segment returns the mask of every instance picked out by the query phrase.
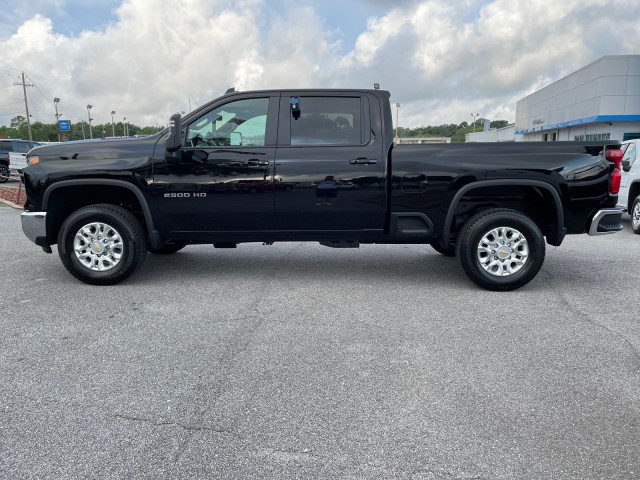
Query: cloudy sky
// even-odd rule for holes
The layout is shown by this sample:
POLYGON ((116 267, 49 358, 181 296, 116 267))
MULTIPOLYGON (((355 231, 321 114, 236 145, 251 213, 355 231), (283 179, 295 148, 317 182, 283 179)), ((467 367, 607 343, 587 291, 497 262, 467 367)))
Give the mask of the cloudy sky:
POLYGON ((34 119, 54 123, 53 97, 60 97, 59 111, 73 122, 86 119, 86 104, 93 104, 92 116, 97 123, 110 122, 112 109, 118 122, 124 117, 138 125, 165 125, 170 114, 196 107, 222 94, 231 85, 241 90, 271 88, 334 87, 371 88, 375 81, 392 94, 392 103, 400 102, 400 125, 410 127, 472 121, 472 111, 484 118, 514 121, 516 100, 606 55, 640 54, 640 2, 633 0, 181 0, 1 0, 0 23, 0 125, 8 125, 12 117, 25 114, 22 87, 16 85, 23 70, 27 76, 29 105, 34 119))

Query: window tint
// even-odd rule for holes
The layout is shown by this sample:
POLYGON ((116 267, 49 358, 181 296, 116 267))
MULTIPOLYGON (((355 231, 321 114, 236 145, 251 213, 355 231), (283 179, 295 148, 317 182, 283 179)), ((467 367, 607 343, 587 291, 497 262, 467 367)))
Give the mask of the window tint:
POLYGON ((207 113, 189 125, 187 136, 187 146, 264 146, 269 98, 259 98, 240 100, 223 105, 207 113))
POLYGON ((0 141, 0 150, 9 151, 13 151, 12 145, 10 141, 0 141))
POLYGON ((291 122, 291 145, 339 145, 344 144, 357 145, 362 143, 361 132, 361 98, 343 97, 292 97, 292 104, 297 103, 298 108, 294 111, 292 107, 291 122))

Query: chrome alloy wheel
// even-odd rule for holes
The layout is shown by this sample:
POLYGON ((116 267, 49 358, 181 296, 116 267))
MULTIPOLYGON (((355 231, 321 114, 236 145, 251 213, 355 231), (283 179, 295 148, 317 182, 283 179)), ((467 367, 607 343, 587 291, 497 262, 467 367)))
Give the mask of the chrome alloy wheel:
POLYGON ((112 269, 121 261, 124 251, 124 247, 121 236, 117 230, 107 224, 98 222, 95 222, 84 225, 75 235, 73 245, 75 255, 79 262, 87 268, 93 271, 107 271, 112 269))
POLYGON ((496 227, 484 234, 477 247, 477 258, 480 265, 485 271, 494 276, 509 276, 515 274, 521 270, 527 262, 529 255, 529 246, 527 241, 523 234, 514 228, 508 227, 496 227))
POLYGON ((631 213, 631 217, 632 225, 633 229, 636 230, 640 229, 640 202, 636 201, 633 207, 633 209, 631 213))

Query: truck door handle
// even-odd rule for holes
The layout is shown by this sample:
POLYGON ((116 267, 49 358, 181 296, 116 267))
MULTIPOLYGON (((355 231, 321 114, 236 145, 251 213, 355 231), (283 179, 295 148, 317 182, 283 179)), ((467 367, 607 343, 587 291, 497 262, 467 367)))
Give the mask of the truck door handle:
POLYGON ((353 165, 366 165, 375 164, 377 163, 377 159, 368 159, 364 157, 358 157, 360 158, 352 159, 348 162, 353 165))

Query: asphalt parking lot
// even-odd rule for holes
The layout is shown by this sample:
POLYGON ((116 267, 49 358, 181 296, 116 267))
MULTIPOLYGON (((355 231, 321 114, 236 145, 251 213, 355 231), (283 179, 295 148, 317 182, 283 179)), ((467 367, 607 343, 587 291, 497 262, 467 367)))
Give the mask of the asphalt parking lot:
POLYGON ((455 261, 422 246, 364 246, 359 249, 330 249, 313 243, 249 244, 225 251, 197 245, 167 257, 149 255, 143 268, 126 282, 109 288, 81 284, 65 271, 56 255, 46 255, 22 235, 18 210, 0 206, 1 317, 0 324, 0 478, 90 478, 395 479, 635 479, 640 477, 640 270, 640 236, 633 235, 627 221, 624 232, 604 237, 572 236, 559 248, 548 247, 546 262, 537 278, 519 291, 504 293, 482 291, 466 279, 455 261))

